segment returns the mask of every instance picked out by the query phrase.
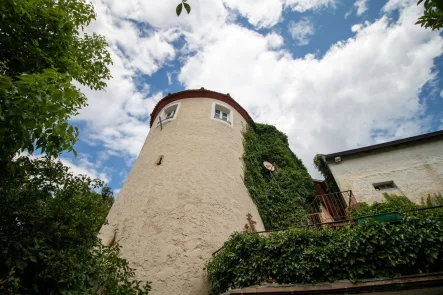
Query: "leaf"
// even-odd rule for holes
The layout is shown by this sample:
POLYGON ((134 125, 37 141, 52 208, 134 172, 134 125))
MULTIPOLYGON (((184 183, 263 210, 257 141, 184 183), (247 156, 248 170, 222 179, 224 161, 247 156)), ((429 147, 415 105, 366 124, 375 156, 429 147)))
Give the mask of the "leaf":
POLYGON ((184 6, 188 14, 189 14, 191 10, 191 6, 187 3, 183 3, 184 6))
POLYGON ((182 9, 183 7, 181 2, 180 4, 178 4, 176 8, 176 12, 177 16, 181 16, 180 15, 182 11, 182 9))

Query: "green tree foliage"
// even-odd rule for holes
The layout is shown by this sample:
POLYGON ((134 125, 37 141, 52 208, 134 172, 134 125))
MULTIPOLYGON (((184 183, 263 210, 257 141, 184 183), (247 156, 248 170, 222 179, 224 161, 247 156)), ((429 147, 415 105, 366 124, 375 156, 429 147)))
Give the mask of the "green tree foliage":
POLYGON ((433 209, 408 215, 402 223, 386 223, 368 222, 352 228, 326 229, 319 231, 307 229, 293 229, 273 233, 266 238, 256 234, 233 234, 222 250, 207 264, 209 283, 211 294, 219 294, 231 288, 241 288, 267 282, 275 282, 280 284, 313 283, 348 279, 354 282, 361 279, 413 274, 439 271, 443 271, 443 209, 433 209))
POLYGON ((246 185, 253 200, 257 206, 266 229, 286 228, 287 227, 300 225, 306 223, 306 207, 315 195, 314 184, 307 170, 300 159, 289 149, 288 139, 286 135, 279 131, 274 126, 263 124, 256 124, 255 127, 247 126, 244 134, 244 154, 243 158, 245 166, 244 180, 246 185), (267 161, 273 163, 276 168, 272 175, 263 165, 263 161, 267 161))
POLYGON ((419 0, 417 5, 424 4, 424 14, 418 20, 415 24, 419 24, 423 27, 430 28, 433 30, 440 30, 443 26, 443 0, 419 0))
POLYGON ((76 114, 80 108, 86 105, 86 98, 72 82, 77 82, 92 89, 99 90, 105 87, 104 80, 111 78, 108 66, 111 62, 105 39, 101 36, 84 34, 83 30, 95 16, 92 5, 82 0, 5 0, 0 2, 2 20, 0 24, 0 294, 147 294, 150 288, 149 282, 144 284, 134 279, 134 272, 128 265, 127 261, 119 257, 119 245, 102 246, 97 238, 97 233, 103 223, 113 201, 112 191, 100 181, 83 176, 74 176, 60 162, 56 162, 49 157, 57 157, 62 150, 74 151, 73 146, 77 139, 78 129, 69 124, 68 119, 76 114), (36 148, 48 158, 35 159, 26 157, 15 158, 18 153, 26 151, 32 154, 36 148))
POLYGON ((72 82, 76 81, 93 89, 99 90, 105 87, 105 80, 110 78, 110 73, 107 67, 111 61, 104 36, 83 34, 82 30, 96 17, 92 5, 82 0, 2 0, 0 6, 2 19, 0 23, 0 158, 3 170, 5 166, 17 152, 26 151, 32 153, 36 148, 51 156, 56 156, 63 150, 72 151, 78 135, 78 130, 68 123, 69 118, 77 114, 77 110, 86 105, 86 98, 72 82))
POLYGON ((62 164, 48 158, 34 159, 23 157, 13 161, 15 174, 5 181, 0 189, 0 293, 13 294, 148 294, 149 284, 142 286, 140 282, 132 280, 133 274, 126 261, 120 258, 118 245, 107 247, 100 245, 97 234, 113 202, 112 192, 98 180, 93 180, 85 176, 75 176, 62 164))

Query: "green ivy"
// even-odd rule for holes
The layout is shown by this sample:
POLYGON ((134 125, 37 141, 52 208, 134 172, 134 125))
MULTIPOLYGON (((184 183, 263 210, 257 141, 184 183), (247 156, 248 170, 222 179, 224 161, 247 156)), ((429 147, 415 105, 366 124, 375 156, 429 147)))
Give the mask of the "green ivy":
POLYGON ((325 179, 325 183, 327 188, 327 192, 329 193, 338 192, 340 191, 335 181, 331 172, 324 159, 323 160, 324 155, 322 154, 317 154, 314 158, 314 164, 317 170, 322 174, 325 179))
POLYGON ((350 208, 349 212, 351 219, 358 218, 356 217, 392 212, 403 212, 422 208, 443 205, 443 198, 441 194, 428 195, 426 202, 422 198, 422 205, 415 204, 415 203, 409 200, 406 196, 386 193, 383 193, 383 197, 386 199, 382 202, 374 202, 373 204, 369 205, 363 202, 359 204, 359 211, 354 208, 350 208))
POLYGON ((347 227, 317 231, 306 229, 293 229, 273 233, 266 237, 255 234, 235 233, 216 256, 207 265, 208 276, 211 294, 219 294, 231 288, 240 288, 272 281, 281 284, 314 283, 348 279, 354 282, 361 279, 413 274, 439 271, 443 270, 443 209, 434 209, 407 215, 403 222, 395 224, 370 222, 351 228, 347 227))
POLYGON ((266 229, 286 228, 297 225, 304 224, 306 219, 306 209, 309 202, 315 195, 314 184, 302 161, 290 150, 287 136, 283 133, 277 130, 274 126, 263 124, 256 124, 255 127, 247 126, 244 135, 244 153, 245 173, 244 180, 251 196, 257 207, 266 229), (267 161, 273 163, 277 169, 271 174, 263 165, 263 161, 267 161))

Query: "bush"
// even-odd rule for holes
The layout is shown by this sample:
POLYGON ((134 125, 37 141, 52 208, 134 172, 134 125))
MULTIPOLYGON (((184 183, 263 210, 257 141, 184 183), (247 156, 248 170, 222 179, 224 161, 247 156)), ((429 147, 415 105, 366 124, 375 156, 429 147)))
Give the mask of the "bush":
POLYGON ((256 234, 234 234, 219 253, 207 264, 208 275, 211 294, 219 294, 231 288, 240 288, 267 282, 275 282, 280 284, 311 283, 348 279, 354 282, 360 279, 395 276, 443 270, 443 209, 434 209, 407 215, 403 222, 394 224, 370 222, 351 228, 347 227, 317 231, 306 229, 293 229, 274 233, 265 238, 256 234))
POLYGON ((354 208, 350 208, 350 218, 353 219, 358 217, 391 212, 406 212, 412 210, 423 208, 436 206, 443 205, 443 198, 441 193, 436 194, 427 196, 426 201, 422 198, 421 203, 423 204, 418 205, 408 199, 406 196, 393 194, 383 193, 385 200, 384 202, 374 202, 373 204, 369 205, 363 202, 359 204, 359 211, 354 208))
POLYGON ((293 153, 289 147, 287 136, 278 130, 274 126, 263 124, 256 124, 255 128, 248 126, 244 133, 244 153, 243 157, 245 165, 245 184, 248 189, 251 196, 257 207, 266 229, 286 228, 292 226, 304 224, 306 220, 306 209, 309 202, 315 195, 314 184, 307 170, 300 159, 293 153), (273 163, 276 168, 272 175, 263 165, 263 161, 267 161, 273 163))
POLYGON ((134 280, 134 274, 127 261, 119 257, 119 245, 104 247, 98 240, 97 235, 113 202, 112 191, 100 181, 84 176, 75 176, 61 162, 46 158, 35 159, 23 157, 10 162, 10 166, 14 168, 7 178, 0 179, 0 294, 118 294, 122 295, 147 294, 150 289, 149 283, 144 283, 134 280))

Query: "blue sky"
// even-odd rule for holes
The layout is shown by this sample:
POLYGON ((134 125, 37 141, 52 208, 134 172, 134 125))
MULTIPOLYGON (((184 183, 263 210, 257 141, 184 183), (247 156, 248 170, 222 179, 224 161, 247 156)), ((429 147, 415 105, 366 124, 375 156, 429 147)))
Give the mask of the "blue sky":
POLYGON ((441 34, 413 25, 423 9, 416 6, 416 1, 396 0, 188 0, 192 8, 191 14, 174 15, 178 0, 93 0, 97 18, 87 29, 88 33, 95 32, 106 36, 114 63, 111 68, 113 79, 109 81, 106 90, 98 92, 80 87, 88 97, 89 105, 70 121, 80 128, 81 136, 75 148, 80 155, 62 154, 62 161, 76 172, 101 177, 118 193, 136 158, 149 131, 149 116, 156 103, 169 92, 201 87, 230 94, 251 114, 256 122, 272 124, 287 134, 293 151, 302 159, 313 177, 319 176, 312 165, 313 156, 318 153, 330 153, 443 129, 443 56, 443 39, 441 34))

